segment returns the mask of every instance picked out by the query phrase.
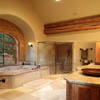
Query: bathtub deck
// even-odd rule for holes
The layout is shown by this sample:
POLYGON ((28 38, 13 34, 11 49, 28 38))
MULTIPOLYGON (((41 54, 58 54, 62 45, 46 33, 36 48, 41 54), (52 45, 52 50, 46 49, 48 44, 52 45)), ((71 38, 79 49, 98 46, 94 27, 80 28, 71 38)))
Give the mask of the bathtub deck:
POLYGON ((12 70, 11 68, 8 72, 5 68, 5 70, 2 70, 2 74, 0 71, 1 75, 0 73, 0 80, 5 80, 5 83, 1 82, 0 83, 0 88, 4 88, 2 89, 6 88, 4 89, 11 88, 15 88, 19 87, 28 82, 30 82, 37 79, 43 78, 49 75, 50 75, 49 68, 47 67, 43 67, 38 69, 32 70, 32 68, 30 68, 19 70, 12 70))
POLYGON ((0 100, 65 100, 66 93, 65 86, 66 88, 66 83, 64 79, 63 79, 65 75, 55 75, 51 76, 48 76, 47 78, 35 80, 26 84, 25 84, 21 87, 13 89, 0 89, 0 100))

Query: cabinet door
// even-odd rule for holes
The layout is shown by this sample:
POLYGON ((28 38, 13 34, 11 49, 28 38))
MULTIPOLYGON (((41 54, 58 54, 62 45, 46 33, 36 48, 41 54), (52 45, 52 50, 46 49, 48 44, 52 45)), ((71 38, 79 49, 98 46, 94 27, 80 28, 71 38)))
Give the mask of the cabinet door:
POLYGON ((78 99, 76 100, 100 100, 100 87, 94 86, 88 86, 82 85, 78 85, 78 99))
POLYGON ((91 86, 81 85, 69 83, 67 83, 67 95, 66 100, 100 100, 100 86, 91 86))
POLYGON ((78 100, 92 100, 91 97, 91 91, 92 93, 91 88, 85 87, 80 87, 79 85, 78 90, 78 94, 79 92, 78 96, 78 100))

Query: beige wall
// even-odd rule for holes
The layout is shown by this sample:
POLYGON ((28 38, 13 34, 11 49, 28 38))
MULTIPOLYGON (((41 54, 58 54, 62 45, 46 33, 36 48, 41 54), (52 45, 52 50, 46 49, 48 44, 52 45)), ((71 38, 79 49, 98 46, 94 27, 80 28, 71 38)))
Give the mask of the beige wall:
MULTIPOLYGON (((0 18, 3 18, 12 22, 18 26, 23 32, 25 37, 26 49, 27 51, 26 52, 27 56, 26 54, 26 60, 31 61, 29 60, 34 61, 34 59, 37 59, 36 50, 35 52, 34 48, 31 48, 31 50, 29 50, 30 48, 28 46, 28 42, 33 42, 35 44, 34 42, 43 41, 47 41, 47 39, 46 34, 45 36, 43 32, 44 26, 43 27, 44 23, 43 22, 40 18, 35 12, 32 5, 31 6, 31 2, 30 0, 30 4, 28 0, 1 0, 0 3, 0 18), (28 56, 33 55, 35 56, 33 58, 28 56), (34 51, 34 55, 33 53, 34 51)), ((35 46, 35 50, 36 48, 38 46, 35 46)))
POLYGON ((0 14, 8 14, 16 16, 25 21, 32 29, 34 33, 33 34, 35 35, 31 35, 32 37, 35 36, 36 41, 46 40, 46 37, 43 33, 43 23, 39 16, 34 12, 33 7, 28 1, 29 0, 3 0, 1 1, 0 2, 0 14))
POLYGON ((100 41, 100 30, 96 29, 98 30, 93 30, 85 31, 77 32, 63 33, 60 35, 49 35, 48 38, 49 41, 65 42, 73 42, 74 43, 73 48, 74 48, 73 51, 73 55, 74 53, 73 58, 73 65, 76 67, 73 68, 76 68, 78 66, 80 66, 80 50, 78 49, 83 48, 87 48, 87 47, 91 48, 95 48, 93 50, 93 54, 91 54, 92 59, 95 61, 96 53, 96 49, 95 51, 96 47, 96 42, 99 41, 100 41))

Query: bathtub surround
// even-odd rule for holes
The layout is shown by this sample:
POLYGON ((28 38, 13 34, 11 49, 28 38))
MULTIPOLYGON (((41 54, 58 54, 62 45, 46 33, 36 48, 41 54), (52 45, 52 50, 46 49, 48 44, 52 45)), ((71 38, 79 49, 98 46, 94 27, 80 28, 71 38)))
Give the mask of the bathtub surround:
POLYGON ((37 79, 44 78, 48 76, 50 72, 49 73, 49 68, 46 66, 39 68, 36 67, 32 65, 26 65, 28 66, 23 65, 25 66, 11 66, 3 68, 0 68, 0 80, 1 80, 0 84, 0 88, 6 88, 4 89, 9 88, 14 88, 19 87, 26 83, 37 79), (2 80, 5 80, 5 82, 2 82, 2 80))

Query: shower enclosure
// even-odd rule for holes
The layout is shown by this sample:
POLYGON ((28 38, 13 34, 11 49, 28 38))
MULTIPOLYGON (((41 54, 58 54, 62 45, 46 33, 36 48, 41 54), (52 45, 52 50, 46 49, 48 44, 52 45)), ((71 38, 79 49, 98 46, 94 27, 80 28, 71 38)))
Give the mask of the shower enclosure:
POLYGON ((73 43, 69 42, 64 43, 60 42, 39 42, 38 45, 38 64, 41 66, 49 66, 50 70, 50 73, 53 74, 61 74, 69 72, 73 71, 72 70, 72 62, 73 56, 72 58, 73 54, 72 56, 73 52, 72 47, 73 47, 73 43))

